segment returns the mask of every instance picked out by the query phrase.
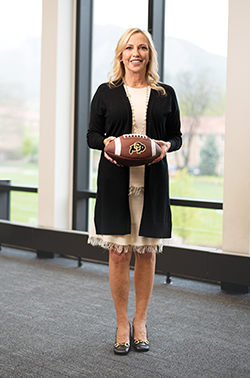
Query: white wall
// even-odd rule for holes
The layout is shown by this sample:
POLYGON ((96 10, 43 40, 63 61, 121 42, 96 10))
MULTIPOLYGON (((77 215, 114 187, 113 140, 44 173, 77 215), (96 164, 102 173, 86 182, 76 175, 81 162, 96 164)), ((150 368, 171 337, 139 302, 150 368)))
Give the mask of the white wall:
POLYGON ((249 38, 250 34, 250 0, 229 0, 229 25, 228 48, 227 84, 226 107, 225 161, 224 182, 223 239, 223 251, 244 254, 249 254, 250 214, 250 169, 249 167, 250 157, 250 50, 249 38))
POLYGON ((39 149, 39 191, 38 214, 38 226, 71 229, 72 217, 72 188, 73 182, 72 178, 73 134, 73 115, 75 44, 75 28, 76 2, 71 0, 43 0, 42 45, 41 78, 40 136, 39 149))

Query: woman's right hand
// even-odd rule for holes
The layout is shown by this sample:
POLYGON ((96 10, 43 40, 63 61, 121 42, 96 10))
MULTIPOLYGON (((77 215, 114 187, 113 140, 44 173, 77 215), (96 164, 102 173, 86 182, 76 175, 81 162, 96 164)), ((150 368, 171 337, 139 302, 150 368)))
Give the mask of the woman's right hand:
MULTIPOLYGON (((116 165, 120 167, 123 165, 118 164, 116 160, 113 159, 105 152, 104 151, 104 155, 107 160, 116 165)), ((103 142, 105 146, 105 147, 113 140, 117 138, 115 137, 111 136, 103 140, 103 142)))

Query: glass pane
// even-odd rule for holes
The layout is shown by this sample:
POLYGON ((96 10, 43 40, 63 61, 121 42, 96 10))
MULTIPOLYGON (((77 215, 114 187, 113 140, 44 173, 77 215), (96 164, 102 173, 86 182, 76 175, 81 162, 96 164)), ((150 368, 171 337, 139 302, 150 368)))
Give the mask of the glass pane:
POLYGON ((10 219, 12 221, 22 222, 32 224, 37 224, 38 210, 38 194, 36 193, 16 192, 12 192, 11 195, 10 219))
POLYGON ((223 212, 219 210, 201 209, 185 207, 174 206, 172 207, 173 227, 173 239, 175 244, 184 244, 204 246, 208 246, 221 249, 222 243, 222 216, 223 212))
POLYGON ((135 27, 147 30, 148 16, 148 0, 126 0, 126 4, 121 0, 95 0, 94 3, 93 30, 93 40, 92 45, 93 49, 92 58, 92 95, 101 83, 107 81, 109 71, 111 70, 111 64, 114 57, 115 48, 118 41, 121 36, 128 28, 135 27))
MULTIPOLYGON (((40 80, 41 44, 42 0, 0 0, 0 179, 10 179, 12 184, 33 185, 38 185, 38 153, 40 106, 40 80)), ((33 200, 37 195, 26 193, 11 193, 11 220, 15 221, 20 220, 19 216, 23 211, 27 214, 21 220, 25 222, 37 223, 37 199, 33 200)))
POLYGON ((178 196, 220 200, 223 200, 223 176, 224 154, 226 73, 228 0, 178 0, 174 1, 166 0, 165 41, 165 63, 164 67, 165 73, 164 81, 174 87, 177 93, 181 112, 183 139, 183 146, 180 151, 168 155, 171 177, 171 196, 178 196), (184 181, 188 185, 184 188, 184 181))
MULTIPOLYGON (((125 7, 123 1, 119 0, 94 0, 93 30, 92 53, 92 96, 99 85, 108 80, 108 75, 111 69, 112 62, 114 55, 117 42, 124 32, 130 27, 137 27, 147 31, 148 17, 148 0, 140 0, 136 1, 132 0, 127 0, 125 7)), ((96 190, 96 181, 98 164, 99 160, 100 152, 91 150, 90 153, 90 189, 96 190)), ((89 213, 89 219, 92 219, 92 210, 89 213)))

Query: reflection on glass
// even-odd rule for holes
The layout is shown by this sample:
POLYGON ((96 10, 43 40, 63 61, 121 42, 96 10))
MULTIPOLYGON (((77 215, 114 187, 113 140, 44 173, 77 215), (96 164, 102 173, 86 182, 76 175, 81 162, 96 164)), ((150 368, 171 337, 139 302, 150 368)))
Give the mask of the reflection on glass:
MULTIPOLYGON (((0 2, 0 179, 10 179, 12 184, 38 185, 38 149, 40 109, 40 79, 41 43, 42 0, 9 0, 0 2)), ((33 194, 11 193, 11 220, 33 223, 37 223, 37 200, 32 200, 38 196, 33 194)))

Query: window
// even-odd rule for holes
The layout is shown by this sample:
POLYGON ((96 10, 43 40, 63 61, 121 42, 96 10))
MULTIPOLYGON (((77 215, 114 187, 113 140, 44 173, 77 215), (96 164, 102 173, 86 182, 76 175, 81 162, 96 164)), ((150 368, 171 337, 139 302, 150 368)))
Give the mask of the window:
MULTIPOLYGON (((117 42, 124 32, 130 27, 137 27, 147 31, 148 17, 148 0, 142 0, 138 1, 130 0, 126 0, 126 7, 121 0, 109 0, 104 2, 103 0, 95 0, 94 3, 93 29, 92 56, 92 96, 100 84, 107 81, 109 72, 110 72, 117 42)), ((99 159, 99 151, 90 151, 90 189, 96 190, 96 184, 97 170, 99 159)), ((90 210, 89 215, 90 219, 92 219, 92 213, 90 210)), ((93 200, 90 200, 93 206, 93 200)))
MULTIPOLYGON (((224 161, 223 153, 224 149, 225 115, 226 69, 228 1, 204 0, 180 0, 172 1, 166 0, 165 27, 165 51, 164 80, 176 89, 180 107, 182 123, 182 129, 184 136, 182 149, 176 153, 168 155, 168 159, 171 172, 170 191, 171 196, 177 196, 216 200, 223 200, 223 169, 224 161)), ((174 233, 179 242, 184 243, 220 247, 222 242, 222 216, 221 211, 181 208, 173 207, 174 233)))
MULTIPOLYGON (((7 1, 1 0, 0 5, 0 180, 11 180, 11 184, 38 185, 38 150, 39 128, 40 84, 41 38, 42 4, 42 0, 11 0, 7 1)), ((11 220, 37 224, 37 194, 30 193, 11 192, 11 220)))
POLYGON ((135 27, 147 30, 148 16, 148 0, 142 0, 137 1, 131 0, 127 0, 126 4, 120 0, 95 0, 94 3, 93 28, 93 39, 92 46, 93 50, 92 59, 92 95, 101 83, 107 81, 109 71, 111 70, 111 66, 117 42, 121 36, 128 28, 135 27))

